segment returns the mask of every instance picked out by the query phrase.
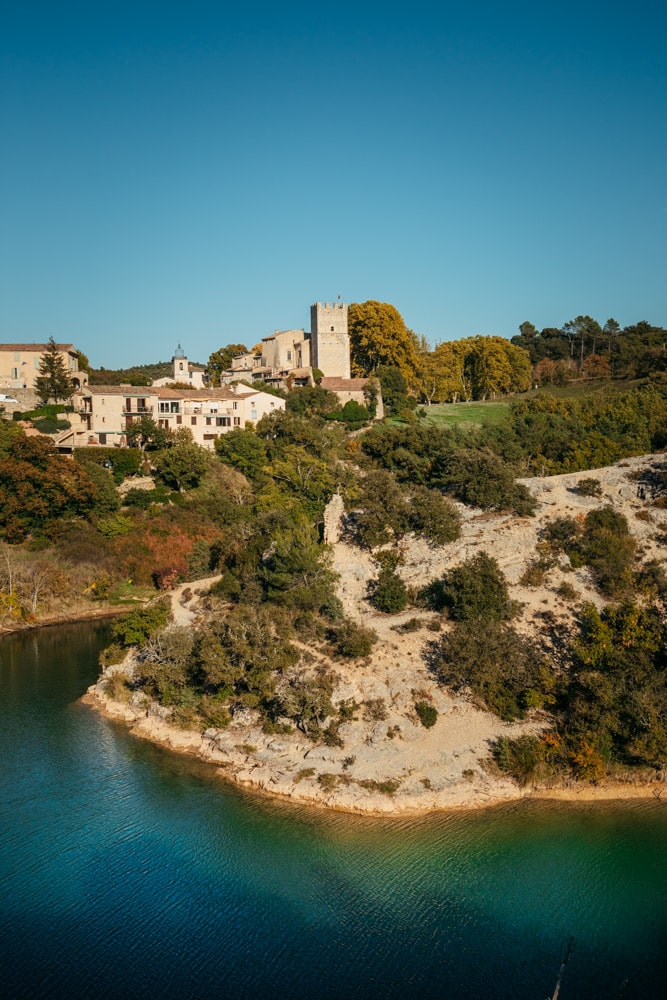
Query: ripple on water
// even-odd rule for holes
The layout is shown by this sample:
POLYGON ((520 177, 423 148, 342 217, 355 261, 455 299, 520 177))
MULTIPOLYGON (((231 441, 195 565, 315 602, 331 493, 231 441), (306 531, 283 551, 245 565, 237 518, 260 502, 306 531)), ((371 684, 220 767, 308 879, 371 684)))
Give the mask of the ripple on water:
POLYGON ((12 639, 0 649, 0 697, 3 705, 0 837, 0 954, 6 995, 13 997, 298 997, 421 998, 425 993, 457 998, 534 998, 551 994, 565 943, 574 934, 575 948, 561 994, 562 1000, 616 995, 622 979, 629 978, 624 1000, 662 996, 660 959, 666 942, 663 903, 667 882, 664 849, 667 813, 663 803, 645 802, 622 807, 534 803, 509 804, 485 812, 440 814, 423 819, 375 819, 305 809, 257 798, 221 784, 208 767, 143 743, 74 701, 95 676, 96 632, 84 625, 41 639, 12 639))

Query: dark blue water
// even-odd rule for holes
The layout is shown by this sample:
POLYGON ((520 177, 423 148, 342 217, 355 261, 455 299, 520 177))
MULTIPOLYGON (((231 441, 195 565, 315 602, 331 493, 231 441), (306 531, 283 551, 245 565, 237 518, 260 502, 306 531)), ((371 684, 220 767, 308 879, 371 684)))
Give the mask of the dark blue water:
POLYGON ((575 939, 560 998, 663 998, 667 936, 667 803, 652 800, 620 808, 528 805, 407 822, 388 822, 300 810, 247 796, 220 783, 206 767, 139 742, 76 701, 97 674, 97 652, 104 639, 104 627, 83 624, 7 638, 0 641, 0 796, 0 990, 7 997, 224 997, 495 998, 545 1000, 555 987, 561 957, 571 934, 575 939))

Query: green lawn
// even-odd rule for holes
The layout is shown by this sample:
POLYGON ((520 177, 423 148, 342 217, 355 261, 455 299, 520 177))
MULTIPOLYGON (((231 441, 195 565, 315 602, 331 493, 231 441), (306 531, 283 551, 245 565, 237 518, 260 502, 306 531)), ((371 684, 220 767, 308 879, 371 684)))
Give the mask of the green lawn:
POLYGON ((421 418, 421 423, 443 426, 450 426, 463 424, 476 425, 494 425, 500 423, 509 410, 509 400, 498 400, 498 401, 440 404, 424 407, 427 415, 421 418))

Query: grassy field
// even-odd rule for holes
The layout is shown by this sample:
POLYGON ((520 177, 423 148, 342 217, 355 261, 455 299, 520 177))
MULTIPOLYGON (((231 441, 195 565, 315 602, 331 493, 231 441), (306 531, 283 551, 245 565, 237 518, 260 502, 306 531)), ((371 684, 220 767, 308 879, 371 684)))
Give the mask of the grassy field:
POLYGON ((449 426, 465 424, 472 425, 492 425, 500 423, 509 410, 509 400, 498 401, 440 404, 424 408, 427 415, 421 418, 421 423, 443 426, 449 426))

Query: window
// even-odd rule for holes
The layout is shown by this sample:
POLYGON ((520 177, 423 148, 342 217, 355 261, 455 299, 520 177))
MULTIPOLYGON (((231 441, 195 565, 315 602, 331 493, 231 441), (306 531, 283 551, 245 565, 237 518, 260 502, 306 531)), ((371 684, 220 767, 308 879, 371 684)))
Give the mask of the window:
POLYGON ((241 422, 239 417, 234 417, 234 425, 239 427, 241 422))
POLYGON ((290 361, 292 360, 292 352, 291 350, 287 350, 287 360, 290 361))
POLYGON ((20 360, 20 353, 18 352, 14 352, 13 356, 13 360, 17 362, 20 360))
POLYGON ((332 324, 331 328, 331 332, 334 332, 334 327, 332 324))
POLYGON ((196 426, 197 422, 197 418, 196 416, 192 416, 191 419, 191 424, 192 426, 196 426))
POLYGON ((98 438, 99 436, 99 444, 102 445, 106 445, 107 441, 107 437, 106 433, 99 433, 98 438))
POLYGON ((20 378, 19 377, 19 369, 15 367, 11 369, 12 373, 11 378, 16 379, 20 378))
POLYGON ((238 404, 235 400, 235 402, 233 402, 233 409, 236 410, 238 409, 238 404))
POLYGON ((206 424, 207 426, 211 426, 212 422, 212 418, 210 417, 206 417, 206 424))
POLYGON ((177 415, 176 417, 176 421, 177 425, 181 425, 182 423, 182 417, 181 415, 177 415))
POLYGON ((227 417, 216 417, 216 426, 220 426, 229 427, 231 426, 231 418, 227 417))
POLYGON ((34 368, 39 371, 40 369, 40 359, 41 358, 37 357, 34 360, 34 368))

